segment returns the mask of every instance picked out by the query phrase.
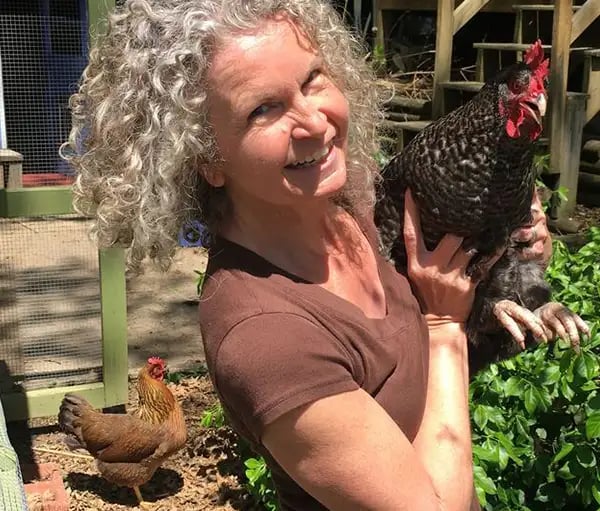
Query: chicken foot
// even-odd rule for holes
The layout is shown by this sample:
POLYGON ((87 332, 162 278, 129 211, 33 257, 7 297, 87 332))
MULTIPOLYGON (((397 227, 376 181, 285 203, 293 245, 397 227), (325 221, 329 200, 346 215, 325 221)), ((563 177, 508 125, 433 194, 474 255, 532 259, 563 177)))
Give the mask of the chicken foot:
POLYGON ((132 488, 138 500, 140 509, 144 509, 150 511, 154 508, 154 504, 151 503, 143 500, 139 486, 133 486, 132 488))
POLYGON ((560 303, 554 302, 548 302, 537 309, 533 312, 510 300, 501 300, 493 306, 493 313, 498 320, 511 335, 523 350, 525 347, 525 332, 529 329, 537 340, 547 342, 549 338, 561 337, 570 340, 575 350, 579 349, 579 332, 589 334, 589 327, 579 316, 560 303))

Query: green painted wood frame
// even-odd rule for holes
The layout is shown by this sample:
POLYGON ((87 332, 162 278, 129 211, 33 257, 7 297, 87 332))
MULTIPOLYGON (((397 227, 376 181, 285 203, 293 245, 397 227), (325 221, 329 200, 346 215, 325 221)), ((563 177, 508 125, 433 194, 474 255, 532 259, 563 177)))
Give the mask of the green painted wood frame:
MULTIPOLYGON (((101 310, 103 381, 96 383, 9 393, 0 395, 7 420, 21 420, 34 417, 57 415, 60 402, 65 393, 74 392, 88 399, 93 406, 100 408, 118 405, 128 402, 128 374, 125 265, 124 251, 120 248, 107 248, 99 251, 101 310)), ((67 186, 7 189, 0 190, 0 217, 10 218, 49 215, 65 215, 73 212, 71 187, 67 186)), ((97 31, 97 26, 104 20, 108 10, 114 8, 114 0, 88 0, 88 8, 91 39, 97 31)))

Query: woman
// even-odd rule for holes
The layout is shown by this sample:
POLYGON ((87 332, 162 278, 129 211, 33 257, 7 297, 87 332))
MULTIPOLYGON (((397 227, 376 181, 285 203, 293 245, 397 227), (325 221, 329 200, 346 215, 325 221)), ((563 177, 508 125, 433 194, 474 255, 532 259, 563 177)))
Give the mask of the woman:
MULTIPOLYGON (((321 0, 132 0, 112 20, 109 33, 91 55, 81 88, 73 101, 75 124, 69 144, 80 151, 70 159, 80 172, 75 189, 79 208, 92 204, 97 218, 95 232, 101 245, 120 243, 130 246, 129 261, 134 267, 147 255, 167 265, 182 223, 200 218, 211 233, 209 263, 200 304, 200 322, 208 365, 216 390, 235 429, 268 459, 283 510, 477 510, 473 487, 468 401, 467 353, 464 326, 477 284, 463 274, 471 256, 460 248, 461 239, 448 234, 432 253, 425 250, 413 201, 407 195, 406 230, 410 277, 422 300, 421 312, 407 281, 377 254, 372 210, 377 168, 372 157, 377 149, 375 126, 380 118, 373 79, 361 51, 331 7, 321 0)), ((543 223, 535 241, 543 247, 547 234, 543 223)))

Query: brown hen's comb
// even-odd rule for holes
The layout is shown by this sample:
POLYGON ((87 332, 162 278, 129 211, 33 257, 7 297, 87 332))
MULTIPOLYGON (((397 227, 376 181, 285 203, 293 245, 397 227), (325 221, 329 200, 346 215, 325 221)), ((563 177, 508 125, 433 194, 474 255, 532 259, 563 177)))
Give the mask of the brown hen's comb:
POLYGON ((150 357, 147 362, 151 365, 157 365, 164 366, 164 361, 159 357, 150 357))
POLYGON ((531 70, 535 72, 543 78, 549 73, 549 59, 544 59, 544 51, 542 47, 542 41, 539 39, 529 47, 524 56, 524 62, 529 66, 531 70))

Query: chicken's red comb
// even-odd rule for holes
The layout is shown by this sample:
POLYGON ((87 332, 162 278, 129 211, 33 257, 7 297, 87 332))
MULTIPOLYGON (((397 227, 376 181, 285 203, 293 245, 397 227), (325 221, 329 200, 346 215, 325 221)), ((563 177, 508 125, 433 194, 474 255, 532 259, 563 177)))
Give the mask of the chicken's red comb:
POLYGON ((549 59, 544 59, 545 55, 541 40, 539 39, 531 45, 524 55, 524 61, 530 68, 530 69, 543 78, 546 77, 549 71, 549 59))
POLYGON ((151 365, 157 365, 164 366, 165 364, 163 360, 159 357, 151 357, 146 361, 151 365))

